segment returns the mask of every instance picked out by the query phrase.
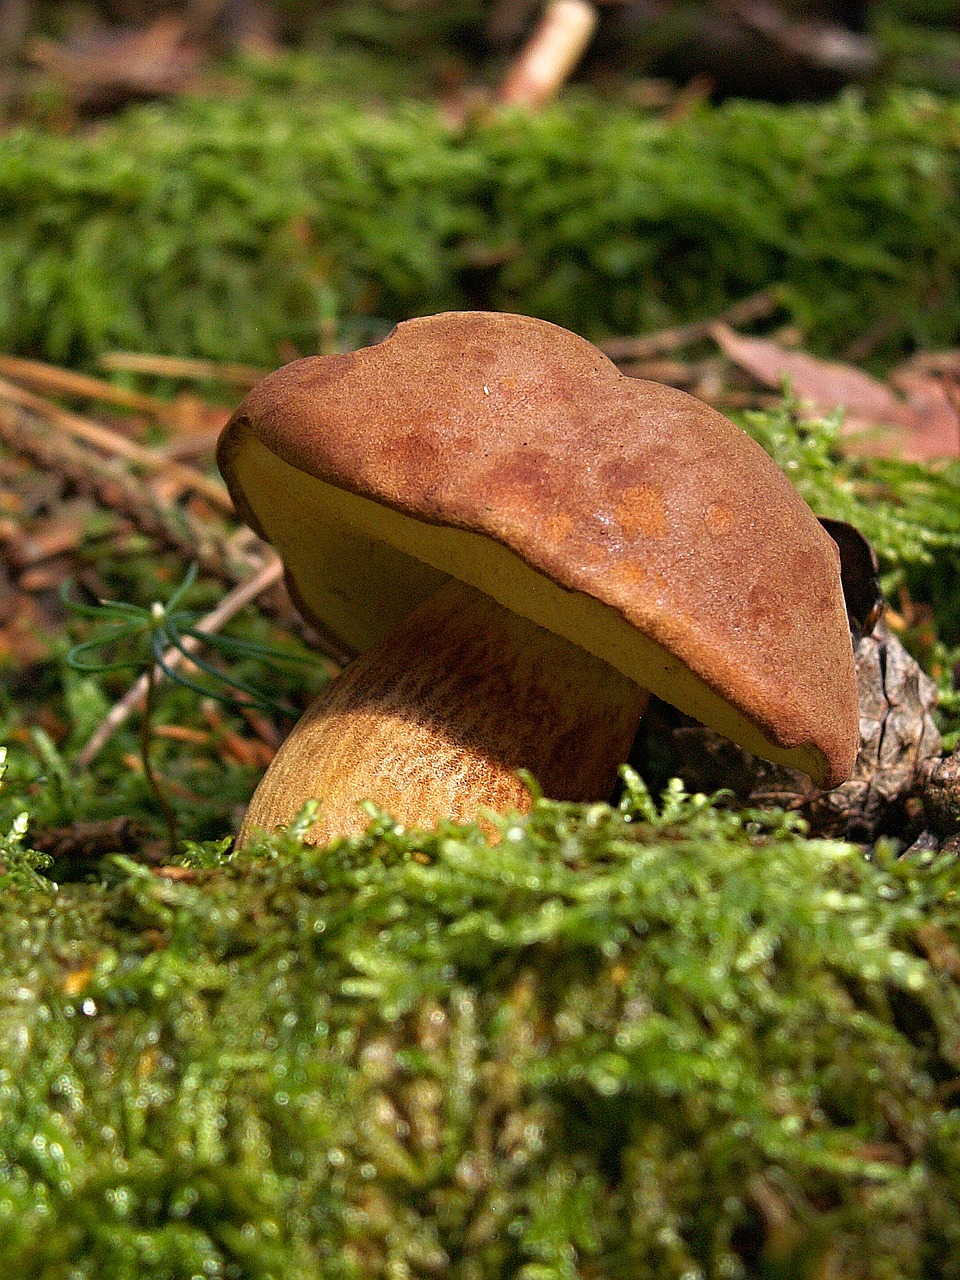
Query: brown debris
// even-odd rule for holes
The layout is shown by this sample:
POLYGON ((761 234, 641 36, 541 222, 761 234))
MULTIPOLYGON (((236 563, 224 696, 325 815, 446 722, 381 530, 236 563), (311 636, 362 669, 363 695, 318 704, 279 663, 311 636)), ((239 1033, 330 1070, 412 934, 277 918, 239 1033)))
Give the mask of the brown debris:
POLYGON ((904 396, 909 410, 909 437, 903 448, 904 456, 920 460, 944 457, 960 457, 960 396, 957 372, 948 369, 924 368, 911 361, 890 373, 890 384, 904 396))
POLYGON ((265 376, 268 370, 246 365, 133 352, 112 352, 100 357, 99 363, 107 370, 132 372, 166 378, 220 381, 248 388, 252 387, 265 376))
POLYGON ((95 377, 39 361, 4 355, 0 355, 0 376, 29 389, 41 393, 79 397, 94 400, 158 417, 163 416, 167 407, 164 402, 142 394, 122 388, 95 377))
POLYGON ((193 883, 198 880, 199 874, 197 869, 185 866, 175 865, 163 865, 153 869, 153 875, 175 883, 193 883))
POLYGON ((765 763, 703 727, 688 724, 674 730, 673 738, 680 758, 679 772, 688 788, 710 792, 728 787, 739 802, 747 806, 784 808, 806 817, 813 834, 870 842, 906 816, 908 803, 922 785, 924 765, 940 753, 940 737, 931 715, 936 702, 936 687, 882 621, 873 633, 862 637, 856 645, 857 677, 861 708, 859 753, 852 778, 831 791, 818 790, 800 773, 765 763))
POLYGON ((862 77, 874 71, 879 64, 881 53, 875 40, 831 21, 786 12, 782 5, 766 0, 725 0, 725 10, 736 16, 744 26, 759 33, 784 55, 792 55, 810 64, 854 78, 862 77))
POLYGON ((888 386, 854 366, 817 357, 804 351, 785 348, 773 340, 744 336, 723 323, 715 323, 710 330, 721 349, 732 361, 765 386, 776 387, 787 377, 795 394, 809 403, 817 413, 845 410, 844 434, 849 446, 861 453, 901 456, 908 460, 923 461, 946 457, 960 457, 960 397, 956 392, 956 374, 908 363, 892 374, 888 386))
POLYGON ((93 861, 114 853, 137 853, 147 834, 146 827, 127 816, 107 820, 75 823, 65 827, 31 829, 30 843, 36 851, 50 855, 56 860, 93 861))
POLYGON ((49 638, 54 621, 37 598, 13 583, 0 558, 0 663, 24 669, 49 657, 51 650, 49 638))
POLYGON ((938 926, 929 922, 923 922, 916 927, 915 935, 929 961, 934 969, 947 975, 956 981, 960 979, 960 951, 945 930, 938 926))
POLYGON ((78 499, 62 503, 54 514, 26 519, 0 518, 0 552, 9 566, 22 573, 33 566, 75 548, 81 539, 90 511, 86 503, 78 499))
POLYGON ((173 14, 162 14, 148 26, 133 28, 96 26, 63 44, 37 37, 27 45, 27 58, 60 84, 73 101, 82 106, 100 109, 116 106, 130 99, 179 93, 196 86, 203 59, 200 49, 189 39, 188 25, 184 18, 173 14))
POLYGON ((744 336, 722 322, 712 326, 711 333, 720 347, 729 358, 763 384, 775 388, 787 377, 796 393, 825 409, 845 408, 854 423, 893 425, 905 419, 903 404, 887 386, 853 366, 816 357, 804 351, 787 349, 773 340, 744 336))
POLYGON ((944 837, 951 837, 960 832, 960 749, 951 756, 927 761, 921 772, 923 812, 928 829, 944 837))
MULTIPOLYGON (((235 526, 224 527, 206 516, 202 518, 183 505, 174 509, 158 495, 147 477, 137 478, 121 458, 106 456, 82 442, 63 437, 49 419, 7 402, 0 393, 0 443, 16 454, 30 459, 39 469, 33 473, 44 487, 43 501, 60 512, 64 486, 129 520, 142 533, 182 553, 185 564, 195 560, 204 572, 232 586, 244 581, 263 563, 263 547, 244 530, 238 539, 235 526)), ((266 611, 281 614, 296 628, 298 615, 289 603, 271 593, 266 611)), ((151 473, 162 472, 168 464, 162 453, 140 448, 147 454, 157 453, 151 473)), ((15 517, 22 530, 22 516, 15 517)), ((10 531, 11 523, 0 527, 10 531)))
POLYGON ((608 357, 618 362, 625 360, 641 360, 671 352, 711 337, 717 324, 735 325, 744 324, 768 317, 776 308, 779 302, 776 288, 768 288, 733 304, 711 319, 702 320, 636 337, 608 339, 598 344, 608 357))
POLYGON ((0 377, 0 413, 15 406, 47 421, 62 434, 82 442, 110 456, 114 456, 149 472, 160 472, 178 481, 183 488, 200 494, 220 510, 232 514, 233 508, 223 484, 184 464, 167 458, 150 448, 135 442, 92 419, 75 414, 48 400, 0 377))

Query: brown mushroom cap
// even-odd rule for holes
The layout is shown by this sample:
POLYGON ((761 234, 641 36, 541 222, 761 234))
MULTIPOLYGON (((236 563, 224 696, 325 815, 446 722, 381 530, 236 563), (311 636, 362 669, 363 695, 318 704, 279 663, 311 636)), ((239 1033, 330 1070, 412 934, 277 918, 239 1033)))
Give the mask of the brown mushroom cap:
POLYGON ((805 770, 819 785, 834 786, 850 774, 858 741, 858 710, 852 648, 840 582, 838 549, 783 474, 756 443, 719 413, 679 390, 623 376, 595 346, 565 330, 534 318, 463 311, 400 323, 382 343, 349 354, 301 359, 266 377, 243 401, 220 439, 219 462, 239 513, 281 553, 292 590, 305 615, 357 653, 373 645, 452 576, 477 588, 518 613, 578 644, 659 696, 765 758, 805 770))

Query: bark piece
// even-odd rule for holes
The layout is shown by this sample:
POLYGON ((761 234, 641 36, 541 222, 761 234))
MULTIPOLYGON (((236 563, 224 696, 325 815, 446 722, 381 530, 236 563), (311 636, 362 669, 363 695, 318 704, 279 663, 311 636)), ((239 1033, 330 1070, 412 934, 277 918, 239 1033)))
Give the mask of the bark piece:
POLYGON ((688 787, 706 791, 731 788, 740 803, 761 807, 779 806, 803 814, 815 834, 870 842, 901 819, 906 801, 916 793, 923 776, 920 768, 938 755, 942 741, 931 714, 936 704, 936 686, 882 621, 872 633, 858 640, 855 650, 860 711, 860 744, 852 778, 830 791, 816 788, 798 771, 768 764, 701 726, 684 725, 674 731, 674 741, 681 758, 679 773, 688 787))

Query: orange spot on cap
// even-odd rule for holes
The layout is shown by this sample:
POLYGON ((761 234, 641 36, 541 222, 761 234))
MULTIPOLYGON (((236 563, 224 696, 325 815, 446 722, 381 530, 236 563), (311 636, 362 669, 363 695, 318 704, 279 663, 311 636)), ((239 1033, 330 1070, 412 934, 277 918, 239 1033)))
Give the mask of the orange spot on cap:
POLYGON ((624 489, 614 515, 626 534, 638 533, 649 537, 658 538, 664 536, 666 529, 666 513, 662 490, 659 486, 648 484, 641 484, 624 489))
POLYGON ((706 513, 706 524, 711 533, 719 534, 727 532, 733 525, 734 517, 732 510, 726 505, 722 503, 714 503, 709 506, 706 513))

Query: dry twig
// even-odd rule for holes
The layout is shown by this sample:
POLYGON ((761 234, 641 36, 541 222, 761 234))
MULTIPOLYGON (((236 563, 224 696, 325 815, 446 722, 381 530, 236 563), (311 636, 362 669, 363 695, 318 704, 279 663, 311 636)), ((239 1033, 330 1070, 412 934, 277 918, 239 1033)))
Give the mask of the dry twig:
POLYGON ((220 509, 232 513, 233 507, 224 485, 208 477, 198 470, 160 455, 156 451, 132 441, 92 420, 73 413, 0 377, 0 398, 40 416, 68 435, 147 470, 163 473, 189 489, 201 495, 220 509))
POLYGON ((557 94, 579 62, 593 35, 598 15, 594 4, 586 0, 550 0, 536 28, 509 71, 495 98, 501 104, 538 108, 557 94))
POLYGON ((675 350, 710 337, 714 326, 720 321, 735 326, 771 315, 779 303, 776 287, 763 290, 730 306, 714 317, 636 337, 610 339, 599 344, 606 355, 616 361, 645 359, 652 356, 675 350))
POLYGON ((212 525, 197 526, 187 511, 163 501, 115 457, 106 457, 78 441, 63 437, 44 419, 28 410, 3 401, 0 396, 0 441, 13 451, 30 457, 44 469, 61 476, 80 492, 91 495, 104 507, 128 518, 141 532, 182 553, 186 560, 196 560, 204 572, 224 582, 237 583, 250 572, 250 560, 232 549, 227 538, 212 525))

